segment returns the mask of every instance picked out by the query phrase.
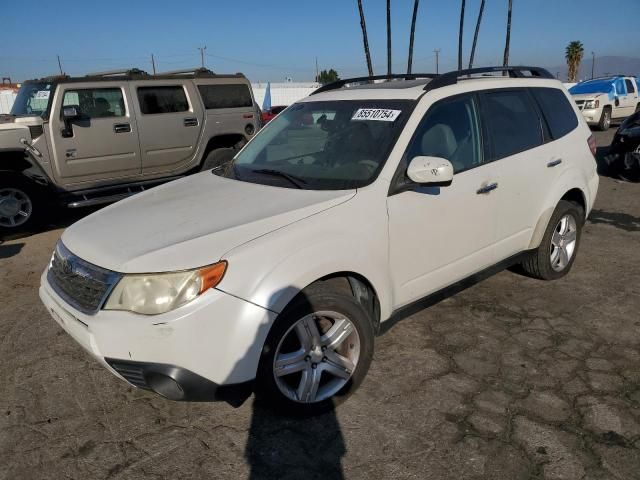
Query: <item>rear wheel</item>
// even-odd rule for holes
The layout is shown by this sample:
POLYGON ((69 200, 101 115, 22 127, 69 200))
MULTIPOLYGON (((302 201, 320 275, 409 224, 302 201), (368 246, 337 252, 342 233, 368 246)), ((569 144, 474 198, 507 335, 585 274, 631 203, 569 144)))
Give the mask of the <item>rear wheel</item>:
POLYGON ((8 233, 27 230, 35 226, 40 216, 42 206, 40 201, 41 195, 37 187, 21 179, 14 178, 10 177, 9 179, 0 181, 0 232, 4 233, 8 233))
POLYGON ((582 207, 569 201, 561 200, 552 215, 540 245, 526 260, 522 262, 522 266, 526 273, 533 277, 545 280, 554 280, 562 277, 570 271, 576 256, 579 245, 584 216, 582 207))
POLYGON ((366 312, 353 296, 320 282, 310 286, 298 295, 277 319, 264 345, 257 378, 257 397, 275 410, 285 414, 304 415, 320 414, 333 408, 335 404, 343 400, 357 388, 367 373, 373 353, 374 343, 374 334, 371 321, 366 312))
POLYGON ((201 171, 210 170, 220 166, 232 160, 236 152, 235 148, 219 148, 210 152, 205 159, 202 164, 201 171))
POLYGON ((602 112, 601 117, 597 126, 599 131, 605 131, 609 129, 611 122, 611 108, 609 107, 605 107, 602 112))

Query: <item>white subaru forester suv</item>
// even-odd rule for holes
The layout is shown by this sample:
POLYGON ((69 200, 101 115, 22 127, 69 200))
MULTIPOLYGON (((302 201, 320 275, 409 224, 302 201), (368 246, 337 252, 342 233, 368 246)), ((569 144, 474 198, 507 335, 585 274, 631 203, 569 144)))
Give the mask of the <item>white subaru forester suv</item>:
POLYGON ((325 86, 282 112, 230 161, 208 171, 152 189, 94 213, 65 230, 39 288, 42 301, 58 324, 110 371, 136 387, 151 390, 171 400, 242 400, 252 392, 281 411, 312 414, 324 411, 353 391, 365 377, 373 355, 375 336, 396 321, 473 279, 519 262, 529 275, 549 281, 566 275, 576 258, 583 223, 592 207, 598 186, 593 137, 565 88, 545 70, 533 67, 491 67, 438 75, 403 75, 344 80, 325 86))

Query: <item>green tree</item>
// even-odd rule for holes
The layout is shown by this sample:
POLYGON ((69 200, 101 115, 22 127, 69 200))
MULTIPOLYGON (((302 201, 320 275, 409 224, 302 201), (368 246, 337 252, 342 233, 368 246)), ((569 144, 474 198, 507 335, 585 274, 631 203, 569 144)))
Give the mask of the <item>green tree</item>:
POLYGON ((567 46, 565 52, 565 57, 567 62, 568 70, 568 82, 575 82, 578 74, 579 66, 583 58, 584 54, 584 49, 583 44, 579 41, 571 41, 567 46))
POLYGON ((316 82, 324 85, 330 83, 337 81, 340 79, 337 71, 333 69, 328 70, 322 70, 316 78, 316 82))

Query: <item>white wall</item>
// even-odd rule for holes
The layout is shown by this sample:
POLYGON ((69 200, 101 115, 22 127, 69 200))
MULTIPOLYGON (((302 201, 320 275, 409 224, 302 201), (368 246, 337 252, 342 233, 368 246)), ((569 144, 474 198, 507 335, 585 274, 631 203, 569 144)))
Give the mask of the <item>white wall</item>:
MULTIPOLYGON (((283 105, 288 106, 305 97, 312 93, 316 89, 321 85, 314 83, 300 83, 288 82, 286 83, 270 83, 271 99, 271 105, 276 106, 283 105)), ((262 108, 264 98, 266 91, 267 83, 252 83, 252 88, 255 100, 258 106, 262 108)))
POLYGON ((0 114, 7 114, 9 113, 17 95, 17 94, 12 91, 8 90, 0 90, 0 114))

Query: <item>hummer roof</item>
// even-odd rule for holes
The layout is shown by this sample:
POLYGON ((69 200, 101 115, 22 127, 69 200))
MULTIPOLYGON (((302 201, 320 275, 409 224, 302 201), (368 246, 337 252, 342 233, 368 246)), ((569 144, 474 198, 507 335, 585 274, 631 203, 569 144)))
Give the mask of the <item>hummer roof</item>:
POLYGON ((56 75, 25 81, 24 83, 46 82, 55 83, 63 83, 123 80, 141 80, 186 79, 205 78, 209 79, 214 78, 234 78, 247 80, 243 73, 227 74, 218 74, 206 68, 196 68, 163 72, 155 74, 150 74, 143 70, 136 68, 124 69, 89 73, 85 76, 73 77, 66 75, 56 75))

